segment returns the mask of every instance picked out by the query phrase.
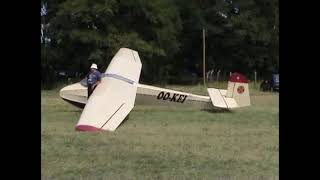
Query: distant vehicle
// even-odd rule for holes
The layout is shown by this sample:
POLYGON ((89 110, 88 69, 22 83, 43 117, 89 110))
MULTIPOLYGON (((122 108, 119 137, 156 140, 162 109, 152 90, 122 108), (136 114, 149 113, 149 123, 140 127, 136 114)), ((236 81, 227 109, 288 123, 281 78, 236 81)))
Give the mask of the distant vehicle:
POLYGON ((58 75, 63 77, 67 77, 67 72, 63 71, 59 71, 61 72, 58 72, 58 75))
POLYGON ((269 79, 264 80, 261 84, 260 87, 261 90, 264 91, 279 91, 279 74, 272 74, 271 78, 269 79))
POLYGON ((61 80, 65 79, 66 81, 66 79, 75 77, 77 73, 73 72, 74 71, 62 70, 57 70, 56 73, 57 78, 61 80))

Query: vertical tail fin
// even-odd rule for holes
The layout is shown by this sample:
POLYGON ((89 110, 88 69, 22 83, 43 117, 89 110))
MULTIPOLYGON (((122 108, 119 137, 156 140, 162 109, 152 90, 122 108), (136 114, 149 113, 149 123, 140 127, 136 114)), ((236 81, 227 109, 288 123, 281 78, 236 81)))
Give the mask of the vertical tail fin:
POLYGON ((230 77, 228 82, 228 86, 226 96, 228 98, 234 98, 239 107, 250 106, 250 102, 249 89, 248 81, 245 76, 239 73, 233 73, 230 77))

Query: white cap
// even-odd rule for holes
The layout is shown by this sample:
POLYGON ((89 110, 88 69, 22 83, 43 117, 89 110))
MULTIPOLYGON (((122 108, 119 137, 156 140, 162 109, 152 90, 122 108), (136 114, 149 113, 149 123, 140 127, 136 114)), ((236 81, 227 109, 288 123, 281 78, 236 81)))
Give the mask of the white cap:
POLYGON ((90 68, 94 69, 98 69, 96 64, 94 63, 93 63, 90 68))

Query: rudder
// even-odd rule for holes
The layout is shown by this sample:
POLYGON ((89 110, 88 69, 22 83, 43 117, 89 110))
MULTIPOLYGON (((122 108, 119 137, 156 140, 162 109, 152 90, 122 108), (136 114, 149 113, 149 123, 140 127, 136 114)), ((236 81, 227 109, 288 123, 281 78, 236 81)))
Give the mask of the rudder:
POLYGON ((234 98, 239 107, 250 106, 250 97, 248 81, 245 76, 239 73, 233 73, 230 77, 228 82, 228 86, 226 96, 228 98, 234 98))

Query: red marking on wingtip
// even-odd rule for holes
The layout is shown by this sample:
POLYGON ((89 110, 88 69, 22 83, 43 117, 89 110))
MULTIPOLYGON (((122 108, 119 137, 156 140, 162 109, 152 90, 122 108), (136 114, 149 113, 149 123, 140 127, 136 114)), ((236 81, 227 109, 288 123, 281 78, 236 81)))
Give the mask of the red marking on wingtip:
POLYGON ((93 126, 85 125, 78 125, 75 127, 76 131, 82 131, 93 132, 100 131, 102 130, 93 126))

